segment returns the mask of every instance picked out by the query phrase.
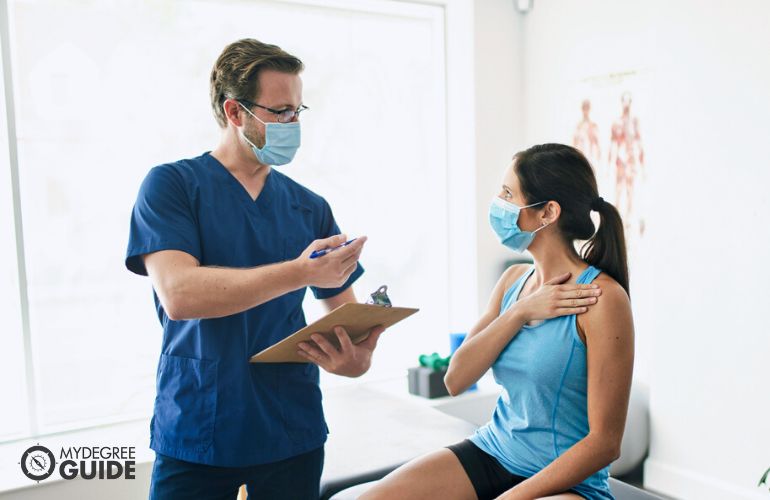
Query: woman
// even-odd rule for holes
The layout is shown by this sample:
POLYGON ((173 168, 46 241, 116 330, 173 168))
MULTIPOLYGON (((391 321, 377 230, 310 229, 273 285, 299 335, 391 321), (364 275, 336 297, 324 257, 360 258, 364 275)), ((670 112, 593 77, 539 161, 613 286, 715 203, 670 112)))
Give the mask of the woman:
POLYGON ((598 196, 596 180, 588 160, 576 149, 563 145, 546 143, 518 153, 505 174, 503 187, 490 208, 490 223, 503 244, 516 251, 530 250, 535 266, 515 265, 506 270, 493 291, 488 308, 452 359, 444 381, 452 395, 460 394, 491 368, 502 389, 492 420, 467 440, 417 459, 394 471, 361 497, 366 500, 427 498, 452 499, 612 499, 608 484, 608 465, 618 457, 624 428, 633 368, 634 342, 623 226, 617 210, 598 196), (600 220, 597 232, 589 213, 598 212, 600 220), (579 254, 574 247, 575 240, 587 240, 579 254))

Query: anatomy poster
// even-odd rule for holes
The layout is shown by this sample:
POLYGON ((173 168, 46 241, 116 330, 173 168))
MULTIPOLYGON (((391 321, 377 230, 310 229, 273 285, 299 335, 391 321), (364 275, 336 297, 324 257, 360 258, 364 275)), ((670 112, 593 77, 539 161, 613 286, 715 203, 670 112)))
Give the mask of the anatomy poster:
POLYGON ((645 187, 649 167, 646 156, 647 140, 650 123, 651 88, 649 74, 635 71, 628 71, 588 77, 575 83, 570 90, 564 110, 568 110, 563 118, 568 143, 580 149, 590 161, 596 173, 600 194, 617 207, 623 220, 630 254, 644 237, 647 221, 645 217, 645 187))

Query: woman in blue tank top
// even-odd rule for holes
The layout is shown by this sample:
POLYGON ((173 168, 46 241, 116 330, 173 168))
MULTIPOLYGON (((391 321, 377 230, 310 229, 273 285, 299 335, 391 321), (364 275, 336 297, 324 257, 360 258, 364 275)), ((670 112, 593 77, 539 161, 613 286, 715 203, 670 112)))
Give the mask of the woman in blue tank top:
POLYGON ((633 368, 634 340, 623 224, 617 210, 598 195, 593 168, 577 149, 559 144, 544 144, 519 152, 505 173, 502 188, 490 206, 490 224, 504 245, 518 252, 531 251, 535 266, 514 265, 504 272, 493 292, 487 309, 452 359, 444 382, 452 395, 460 394, 479 379, 490 367, 502 390, 491 420, 465 441, 416 459, 393 472, 364 494, 361 499, 541 499, 613 499, 608 483, 609 464, 618 457, 625 423, 633 368), (591 219, 591 211, 599 213, 598 230, 591 219), (585 242, 578 252, 575 241, 585 242))

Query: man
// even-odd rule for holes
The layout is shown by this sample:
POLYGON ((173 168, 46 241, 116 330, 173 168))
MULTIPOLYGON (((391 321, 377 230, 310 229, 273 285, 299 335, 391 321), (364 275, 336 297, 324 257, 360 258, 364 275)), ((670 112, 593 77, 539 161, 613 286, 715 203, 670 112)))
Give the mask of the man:
POLYGON ((327 430, 322 412, 318 365, 331 373, 355 377, 367 372, 381 329, 374 329, 366 341, 354 346, 343 329, 337 328, 339 350, 319 336, 301 348, 307 364, 249 364, 249 357, 306 325, 301 303, 308 285, 329 310, 356 299, 351 286, 364 271, 358 262, 366 237, 318 258, 308 258, 314 250, 335 247, 345 241, 325 200, 271 167, 290 163, 300 143, 299 113, 307 108, 302 104, 301 61, 278 47, 247 38, 227 46, 213 67, 210 84, 211 105, 222 132, 220 143, 211 153, 153 168, 143 182, 132 215, 126 265, 130 271, 151 277, 157 313, 164 331, 157 377, 157 394, 151 428, 151 448, 156 451, 150 498, 233 499, 243 483, 254 499, 317 498, 327 430))

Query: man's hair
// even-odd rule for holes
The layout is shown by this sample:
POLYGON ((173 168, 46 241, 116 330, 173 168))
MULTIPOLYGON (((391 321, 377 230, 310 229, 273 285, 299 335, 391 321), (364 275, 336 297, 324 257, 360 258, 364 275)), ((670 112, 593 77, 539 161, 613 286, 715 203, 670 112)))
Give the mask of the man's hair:
POLYGON ((227 120, 223 107, 223 102, 227 99, 243 99, 254 101, 259 98, 259 74, 264 69, 270 69, 291 74, 297 74, 303 70, 304 66, 300 59, 284 51, 278 46, 263 43, 254 39, 242 39, 228 45, 219 56, 212 69, 210 80, 210 95, 212 108, 217 121, 222 128, 227 127, 227 120))

